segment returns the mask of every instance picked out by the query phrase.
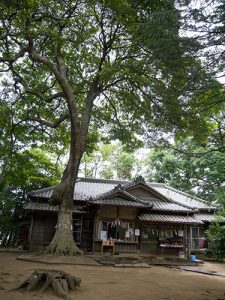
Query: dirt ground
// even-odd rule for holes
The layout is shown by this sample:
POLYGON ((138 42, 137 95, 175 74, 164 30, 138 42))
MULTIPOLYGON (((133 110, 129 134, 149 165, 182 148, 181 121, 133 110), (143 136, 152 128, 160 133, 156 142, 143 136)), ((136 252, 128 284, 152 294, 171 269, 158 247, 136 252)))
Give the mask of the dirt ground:
MULTIPOLYGON (((149 299, 154 300, 201 300, 225 300, 225 277, 212 276, 188 272, 170 268, 153 266, 150 268, 120 268, 105 266, 56 265, 52 265, 28 262, 16 260, 18 254, 14 253, 0 253, 0 300, 26 300, 30 299, 37 300, 54 300, 60 299, 49 290, 44 294, 27 293, 18 291, 8 291, 14 288, 23 280, 35 269, 59 269, 81 277, 82 281, 81 286, 76 292, 70 294, 72 300, 141 300, 149 299)), ((204 268, 212 270, 225 272, 225 264, 217 264, 205 263, 204 268)))

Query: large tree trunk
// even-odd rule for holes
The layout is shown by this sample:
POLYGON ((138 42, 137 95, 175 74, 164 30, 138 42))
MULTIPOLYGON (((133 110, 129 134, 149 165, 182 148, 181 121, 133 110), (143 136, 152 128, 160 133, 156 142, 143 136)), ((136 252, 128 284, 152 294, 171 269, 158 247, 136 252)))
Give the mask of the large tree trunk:
POLYGON ((73 255, 82 254, 82 252, 76 245, 73 238, 72 211, 66 207, 65 203, 67 202, 67 199, 61 203, 60 208, 58 214, 58 220, 55 234, 53 239, 47 249, 47 252, 57 255, 73 255))
POLYGON ((55 234, 52 241, 46 249, 47 253, 58 255, 80 255, 84 253, 77 246, 74 241, 73 234, 72 212, 73 210, 73 198, 76 180, 77 178, 80 161, 83 153, 81 150, 79 139, 77 142, 75 135, 71 137, 70 154, 69 160, 65 170, 60 184, 56 187, 50 200, 50 203, 54 205, 59 204, 58 220, 57 222, 55 234))
POLYGON ((73 192, 75 184, 76 178, 75 178, 72 189, 71 184, 63 182, 62 183, 65 187, 65 191, 61 202, 59 205, 58 220, 57 222, 55 234, 50 244, 47 248, 46 251, 49 253, 57 255, 75 255, 79 254, 80 255, 83 253, 76 245, 74 241, 73 234, 72 212, 73 200, 73 192), (69 191, 72 190, 72 193, 69 191))

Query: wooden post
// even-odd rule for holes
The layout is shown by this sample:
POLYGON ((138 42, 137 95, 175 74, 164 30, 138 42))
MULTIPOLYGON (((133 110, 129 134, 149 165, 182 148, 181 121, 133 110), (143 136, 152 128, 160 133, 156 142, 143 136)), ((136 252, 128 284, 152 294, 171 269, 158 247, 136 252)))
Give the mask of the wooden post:
POLYGON ((29 251, 32 251, 31 243, 33 230, 34 217, 32 213, 32 215, 31 222, 29 230, 29 235, 28 239, 29 245, 29 251))
POLYGON ((93 237, 92 240, 92 252, 94 255, 95 249, 95 243, 96 229, 96 224, 97 216, 96 218, 97 212, 95 212, 94 223, 93 237))

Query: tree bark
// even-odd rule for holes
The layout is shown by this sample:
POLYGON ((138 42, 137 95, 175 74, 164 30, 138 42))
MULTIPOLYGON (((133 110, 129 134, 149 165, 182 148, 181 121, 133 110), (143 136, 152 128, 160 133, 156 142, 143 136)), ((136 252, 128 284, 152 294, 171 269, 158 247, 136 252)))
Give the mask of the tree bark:
POLYGON ((53 239, 50 244, 47 248, 47 253, 49 253, 57 255, 79 255, 83 254, 82 250, 79 249, 76 245, 73 238, 72 217, 72 211, 66 208, 64 200, 60 206, 60 208, 58 214, 58 221, 56 227, 56 231, 53 239))
POLYGON ((72 214, 73 212, 73 199, 76 180, 78 173, 79 166, 83 151, 80 146, 80 140, 73 131, 73 135, 71 135, 70 156, 65 170, 62 177, 61 183, 56 187, 50 200, 50 204, 59 204, 58 220, 57 222, 55 234, 52 241, 47 248, 45 252, 57 255, 82 255, 83 251, 78 248, 74 241, 73 234, 72 214))

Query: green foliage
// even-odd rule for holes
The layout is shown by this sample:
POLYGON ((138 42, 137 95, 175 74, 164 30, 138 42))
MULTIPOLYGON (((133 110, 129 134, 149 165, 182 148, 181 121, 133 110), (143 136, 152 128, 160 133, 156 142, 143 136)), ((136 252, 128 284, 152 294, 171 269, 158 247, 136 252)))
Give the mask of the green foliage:
POLYGON ((189 139, 184 142, 176 143, 172 149, 156 149, 151 152, 147 160, 147 176, 150 181, 153 181, 166 183, 180 190, 190 193, 196 194, 201 198, 210 202, 217 201, 221 202, 221 199, 224 198, 224 189, 223 185, 225 181, 225 171, 224 167, 225 163, 225 156, 224 152, 217 151, 214 149, 210 150, 202 146, 190 139, 189 139))
POLYGON ((5 243, 12 243, 15 237, 15 227, 17 222, 24 214, 24 207, 27 201, 28 192, 34 189, 37 189, 54 185, 59 182, 62 170, 57 163, 52 161, 49 156, 40 149, 36 148, 32 148, 29 150, 14 153, 8 161, 4 168, 0 185, 0 239, 5 235, 5 243))
POLYGON ((83 157, 80 168, 80 172, 86 177, 98 177, 108 179, 113 179, 130 180, 133 176, 135 168, 135 164, 136 160, 134 154, 126 152, 126 148, 119 142, 116 142, 111 144, 98 144, 98 148, 90 155, 85 154, 83 157))
POLYGON ((122 151, 118 156, 116 161, 116 165, 117 177, 124 180, 131 180, 132 176, 132 172, 134 165, 134 161, 135 159, 133 154, 127 153, 122 151))
POLYGON ((206 233, 206 235, 208 242, 209 248, 207 253, 208 255, 217 259, 222 259, 222 261, 225 257, 225 225, 222 225, 220 221, 221 221, 223 217, 221 216, 219 216, 217 221, 213 222, 210 226, 206 233))
POLYGON ((21 152, 16 152, 11 158, 10 162, 5 169, 2 185, 6 188, 10 187, 10 189, 17 188, 28 191, 32 189, 36 189, 53 185, 57 184, 59 180, 62 169, 50 159, 49 155, 45 153, 40 149, 36 148, 32 148, 29 150, 25 150, 21 152))
MULTIPOLYGON (((69 122, 65 121, 56 131, 43 125, 39 126, 33 119, 41 118, 53 123, 68 110, 66 102, 62 96, 51 101, 45 101, 44 98, 61 91, 61 87, 50 70, 45 65, 35 62, 28 55, 13 63, 13 68, 11 61, 21 47, 27 46, 29 39, 33 40, 35 51, 57 66, 56 49, 58 47, 67 67, 68 82, 75 94, 76 105, 79 112, 80 120, 86 104, 87 95, 94 78, 98 75, 103 90, 93 109, 90 127, 92 133, 107 124, 107 131, 112 139, 119 139, 126 143, 131 151, 143 145, 138 136, 143 134, 143 130, 157 128, 167 132, 182 128, 182 134, 203 132, 202 128, 206 128, 208 123, 207 117, 197 119, 194 126, 192 120, 202 107, 200 99, 206 98, 205 91, 215 82, 209 74, 203 70, 201 63, 193 57, 193 40, 179 36, 179 30, 181 26, 181 14, 179 10, 179 0, 176 4, 172 1, 145 1, 140 3, 136 1, 64 1, 63 6, 61 1, 44 0, 40 1, 5 2, 4 8, 1 12, 1 39, 0 46, 3 57, 7 62, 2 67, 8 67, 7 59, 10 65, 11 77, 15 84, 5 78, 5 84, 7 88, 4 93, 9 102, 9 89, 11 98, 17 95, 20 101, 13 101, 12 107, 16 120, 23 120, 24 140, 40 141, 51 146, 57 143, 62 148, 69 145, 69 122), (10 34, 13 38, 7 39, 10 34), (26 133, 32 131, 32 135, 26 133)), ((86 141, 91 143, 90 150, 97 140, 90 138, 86 141)), ((215 100, 215 95, 210 95, 208 102, 215 100)))

